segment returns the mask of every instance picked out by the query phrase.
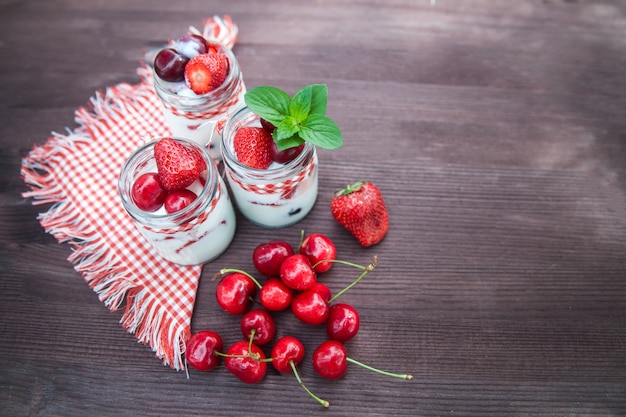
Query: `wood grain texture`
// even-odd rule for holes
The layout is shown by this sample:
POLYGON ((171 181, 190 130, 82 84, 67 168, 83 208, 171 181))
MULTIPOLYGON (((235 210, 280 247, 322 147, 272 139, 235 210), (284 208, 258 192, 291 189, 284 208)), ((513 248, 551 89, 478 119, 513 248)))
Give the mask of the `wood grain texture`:
MULTIPOLYGON (((0 414, 8 416, 289 416, 321 413, 339 416, 626 416, 626 97, 626 4, 620 1, 506 0, 437 1, 399 0, 133 1, 0 1, 0 244, 0 414), (20 197, 27 188, 18 175, 22 158, 51 134, 75 127, 73 110, 86 104, 94 92, 121 82, 138 83, 136 69, 145 53, 213 14, 230 14, 241 29, 235 50, 248 87, 270 83, 293 93, 304 84, 327 82, 330 95, 328 113, 341 126, 346 144, 340 151, 320 151, 320 193, 316 208, 301 224, 282 230, 263 230, 241 219, 231 249, 204 269, 191 328, 215 328, 229 342, 240 338, 238 319, 218 311, 211 276, 224 265, 252 269, 250 252, 261 241, 280 237, 296 244, 301 230, 327 233, 336 242, 340 258, 365 263, 377 254, 380 266, 343 298, 360 310, 362 325, 359 336, 348 344, 350 356, 383 369, 413 373, 414 382, 387 379, 352 366, 342 380, 330 382, 315 376, 310 360, 313 347, 324 339, 324 330, 297 324, 289 314, 277 314, 280 334, 298 333, 309 350, 301 371, 307 387, 333 404, 326 412, 306 396, 292 376, 271 372, 259 386, 245 386, 222 370, 206 374, 176 372, 166 368, 118 324, 122 313, 108 311, 67 261, 71 249, 43 231, 36 217, 43 210, 20 197), (375 182, 382 190, 392 218, 389 234, 381 244, 364 250, 333 220, 327 207, 333 190, 361 177, 375 182)), ((355 271, 335 267, 324 279, 334 291, 353 280, 355 271)))

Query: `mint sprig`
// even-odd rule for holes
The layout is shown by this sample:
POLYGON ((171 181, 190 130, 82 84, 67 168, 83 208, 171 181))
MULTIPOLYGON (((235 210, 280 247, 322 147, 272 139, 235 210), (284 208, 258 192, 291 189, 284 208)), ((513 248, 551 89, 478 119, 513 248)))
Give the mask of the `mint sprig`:
POLYGON ((327 106, 328 92, 326 84, 313 84, 304 87, 291 97, 281 89, 270 86, 261 86, 253 88, 245 93, 244 99, 247 106, 256 114, 276 127, 272 135, 279 151, 300 145, 306 141, 325 149, 337 149, 343 145, 341 132, 337 124, 325 115, 327 106))

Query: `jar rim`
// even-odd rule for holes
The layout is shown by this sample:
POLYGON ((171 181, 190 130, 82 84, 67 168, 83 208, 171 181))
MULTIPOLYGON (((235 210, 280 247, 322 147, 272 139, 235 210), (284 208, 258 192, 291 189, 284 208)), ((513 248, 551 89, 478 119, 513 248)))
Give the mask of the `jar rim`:
MULTIPOLYGON (((153 65, 151 65, 153 80, 156 92, 160 97, 168 102, 175 101, 197 101, 213 103, 217 105, 228 98, 228 92, 232 90, 241 77, 241 75, 237 59, 231 49, 224 45, 215 41, 210 41, 227 57, 229 64, 229 71, 223 83, 216 88, 206 93, 193 96, 181 96, 169 89, 167 85, 174 85, 177 83, 171 83, 161 80, 156 73, 153 65)), ((179 106, 186 107, 183 103, 178 103, 179 106)), ((195 105, 195 103, 190 103, 189 106, 195 105)))
POLYGON ((230 116, 224 126, 222 132, 221 145, 222 159, 226 164, 239 170, 244 170, 246 174, 258 180, 266 181, 270 182, 292 174, 311 159, 315 150, 315 146, 309 142, 304 142, 304 147, 300 153, 292 160, 286 163, 273 168, 263 169, 250 167, 240 162, 234 153, 228 145, 231 141, 227 138, 234 137, 237 128, 248 126, 253 119, 261 119, 249 107, 244 106, 230 116), (239 122, 247 118, 251 120, 239 122))
POLYGON ((135 150, 123 164, 118 179, 118 191, 124 207, 133 218, 152 227, 170 227, 183 224, 205 210, 210 203, 215 197, 217 192, 217 170, 206 148, 190 140, 177 137, 165 136, 150 140, 135 150), (193 202, 182 209, 173 213, 158 214, 157 212, 149 212, 139 209, 133 201, 131 193, 132 185, 134 181, 133 172, 139 165, 144 164, 154 158, 153 149, 157 142, 164 138, 171 138, 187 147, 198 151, 206 165, 206 176, 203 187, 193 202))

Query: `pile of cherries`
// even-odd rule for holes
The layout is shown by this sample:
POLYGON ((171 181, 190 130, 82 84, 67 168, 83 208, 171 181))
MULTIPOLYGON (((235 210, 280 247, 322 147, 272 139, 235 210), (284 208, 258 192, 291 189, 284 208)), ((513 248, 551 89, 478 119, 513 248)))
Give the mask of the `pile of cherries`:
POLYGON ((219 271, 213 279, 220 279, 216 286, 216 298, 219 305, 225 312, 234 315, 242 315, 241 328, 243 339, 233 344, 225 350, 221 337, 215 331, 205 330, 194 333, 187 343, 185 357, 187 364, 196 370, 207 371, 215 368, 223 360, 226 369, 244 383, 254 384, 264 379, 269 362, 280 373, 293 372, 300 386, 313 398, 325 407, 329 407, 329 402, 316 396, 303 384, 296 366, 305 358, 304 344, 296 337, 287 334, 275 341, 268 357, 262 347, 269 345, 276 335, 276 323, 271 313, 290 309, 296 318, 309 325, 317 326, 325 324, 327 339, 316 348, 312 356, 314 371, 326 379, 337 379, 345 374, 349 362, 384 375, 410 380, 412 375, 392 373, 373 368, 349 357, 344 343, 350 340, 357 334, 360 324, 359 314, 353 306, 343 303, 333 303, 337 298, 355 285, 376 267, 376 257, 366 266, 336 259, 336 247, 329 238, 321 234, 303 235, 297 254, 288 242, 276 240, 263 243, 255 248, 252 256, 254 265, 258 272, 267 277, 263 285, 250 274, 242 270, 226 268, 219 271), (361 270, 359 277, 333 296, 328 286, 317 281, 317 275, 329 270, 336 262, 361 270), (252 306, 258 302, 262 307, 252 306))

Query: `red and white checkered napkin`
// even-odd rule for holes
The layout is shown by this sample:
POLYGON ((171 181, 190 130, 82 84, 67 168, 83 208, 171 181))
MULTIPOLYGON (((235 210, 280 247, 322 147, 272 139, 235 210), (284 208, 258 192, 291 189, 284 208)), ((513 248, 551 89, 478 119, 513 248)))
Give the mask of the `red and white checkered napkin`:
MULTIPOLYGON (((141 68, 137 70, 144 80, 137 85, 121 84, 97 93, 91 100, 92 109, 80 108, 76 111, 76 121, 79 127, 65 135, 55 134, 42 146, 34 148, 22 162, 22 177, 32 190, 23 194, 27 198, 33 198, 33 204, 54 203, 50 209, 38 217, 44 229, 59 241, 69 243, 74 250, 68 259, 109 309, 116 310, 125 304, 125 311, 120 323, 142 343, 149 345, 164 363, 178 370, 184 367, 182 356, 185 342, 190 334, 190 325, 198 283, 202 270, 201 266, 186 267, 173 264, 160 257, 137 230, 132 220, 123 208, 117 189, 118 176, 124 163, 134 150, 147 141, 170 134, 162 115, 162 105, 153 88, 150 69, 141 68)), ((236 27, 227 16, 223 19, 215 17, 205 21, 205 34, 233 46, 236 38, 236 27)))

